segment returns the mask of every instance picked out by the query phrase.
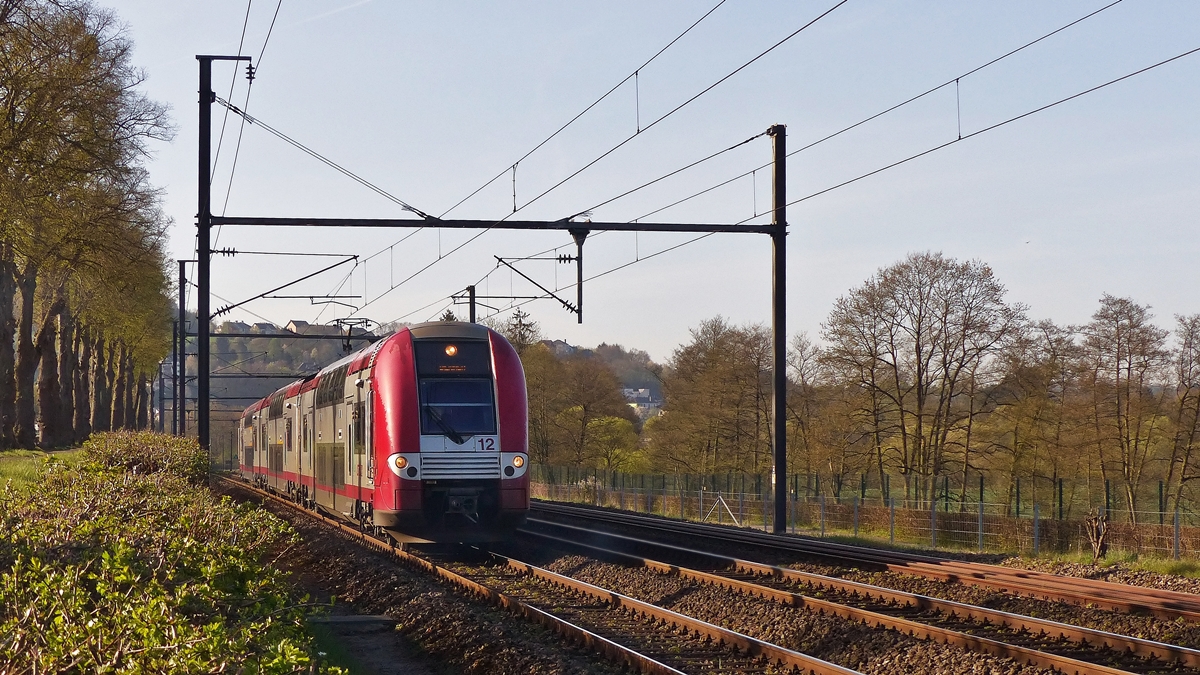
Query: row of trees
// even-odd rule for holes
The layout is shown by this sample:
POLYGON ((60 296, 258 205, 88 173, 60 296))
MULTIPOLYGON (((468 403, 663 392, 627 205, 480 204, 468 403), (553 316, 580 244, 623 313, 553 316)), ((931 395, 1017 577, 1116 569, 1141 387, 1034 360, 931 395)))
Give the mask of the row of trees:
MULTIPOLYGON (((838 300, 822 327, 819 346, 802 334, 792 341, 789 359, 789 460, 792 472, 824 474, 829 486, 857 485, 863 474, 880 486, 885 475, 897 477, 906 499, 926 500, 949 477, 959 502, 977 498, 974 487, 982 475, 1000 499, 1011 500, 1018 478, 1026 478, 1028 500, 1065 477, 1083 500, 1109 484, 1127 511, 1158 510, 1163 504, 1147 504, 1155 483, 1163 481, 1167 511, 1185 501, 1200 472, 1200 315, 1178 316, 1174 335, 1154 324, 1148 306, 1105 294, 1088 324, 1074 327, 1027 319, 1025 307, 1004 301, 1005 288, 984 263, 955 261, 936 253, 922 253, 885 268, 838 300)), ((692 330, 692 341, 674 352, 664 376, 664 415, 646 425, 645 451, 655 470, 701 473, 765 472, 770 464, 770 339, 763 325, 734 326, 717 317, 692 330)))
POLYGON ((167 138, 171 132, 165 108, 138 92, 145 75, 130 65, 131 45, 112 14, 83 0, 3 0, 0 4, 0 449, 73 444, 93 431, 148 426, 150 410, 148 378, 170 347, 170 284, 164 249, 168 222, 159 208, 159 193, 149 185, 143 163, 151 140, 167 138))
MULTIPOLYGON (((545 464, 600 467, 610 469, 627 469, 646 466, 639 441, 641 421, 622 395, 622 382, 613 371, 619 372, 637 382, 653 376, 655 368, 644 352, 628 352, 616 345, 602 345, 594 350, 578 350, 568 355, 558 355, 543 340, 538 326, 519 308, 506 323, 491 325, 506 336, 518 351, 524 366, 529 398, 529 447, 534 461, 545 464)), ((453 314, 443 318, 453 320, 453 314)))

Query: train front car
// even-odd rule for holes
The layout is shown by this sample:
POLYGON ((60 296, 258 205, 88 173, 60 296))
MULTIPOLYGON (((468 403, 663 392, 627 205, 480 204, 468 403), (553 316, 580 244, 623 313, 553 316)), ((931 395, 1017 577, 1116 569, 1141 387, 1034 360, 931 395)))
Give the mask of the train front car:
POLYGON ((528 487, 527 402, 523 368, 513 347, 498 332, 470 323, 444 322, 418 325, 389 337, 377 350, 372 369, 374 436, 377 466, 372 522, 410 541, 481 541, 501 538, 525 520, 529 505, 528 487))

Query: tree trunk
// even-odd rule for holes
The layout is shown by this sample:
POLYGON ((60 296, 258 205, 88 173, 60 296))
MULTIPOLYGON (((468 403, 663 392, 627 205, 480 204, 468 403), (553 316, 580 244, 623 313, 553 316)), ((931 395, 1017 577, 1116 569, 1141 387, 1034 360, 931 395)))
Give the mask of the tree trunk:
POLYGON ((125 376, 126 374, 125 391, 125 413, 124 428, 127 430, 132 430, 136 428, 137 415, 136 400, 136 385, 134 369, 135 365, 131 349, 129 350, 126 357, 125 376))
POLYGON ((80 355, 77 367, 74 374, 75 382, 74 433, 74 443, 81 443, 90 436, 91 430, 92 397, 91 392, 92 349, 93 343, 89 330, 84 324, 76 333, 77 351, 80 355))
POLYGON ((75 439, 75 377, 77 358, 75 348, 77 343, 76 336, 77 332, 73 314, 65 303, 59 314, 59 379, 61 390, 59 405, 59 415, 60 429, 55 443, 60 446, 71 445, 75 439))
POLYGON ((149 427, 149 409, 150 394, 148 390, 148 381, 145 371, 139 372, 137 383, 137 398, 136 407, 137 413, 135 422, 137 430, 144 431, 149 427))
POLYGON ((118 349, 114 355, 112 344, 110 348, 109 371, 110 375, 109 380, 112 384, 111 405, 111 416, 109 428, 114 431, 123 429, 125 424, 126 378, 126 372, 127 365, 126 348, 122 340, 118 349))
POLYGON ((91 425, 93 431, 98 432, 110 431, 111 427, 111 385, 113 373, 112 361, 113 357, 113 346, 110 342, 107 347, 103 334, 97 338, 95 351, 96 357, 93 392, 94 401, 91 425))
POLYGON ((16 425, 15 430, 17 447, 32 449, 36 444, 35 376, 38 363, 36 347, 33 338, 34 299, 37 283, 36 268, 29 264, 16 282, 21 296, 21 304, 17 335, 16 392, 16 425))
POLYGON ((16 324, 14 316, 16 287, 15 275, 16 269, 11 248, 8 244, 0 243, 0 450, 7 449, 15 447, 16 397, 15 362, 15 336, 16 324))
POLYGON ((44 448, 52 448, 58 446, 58 437, 61 432, 60 418, 62 389, 60 385, 58 356, 56 351, 57 333, 55 316, 48 315, 39 332, 35 345, 36 351, 41 358, 37 383, 38 407, 40 415, 40 445, 44 448))

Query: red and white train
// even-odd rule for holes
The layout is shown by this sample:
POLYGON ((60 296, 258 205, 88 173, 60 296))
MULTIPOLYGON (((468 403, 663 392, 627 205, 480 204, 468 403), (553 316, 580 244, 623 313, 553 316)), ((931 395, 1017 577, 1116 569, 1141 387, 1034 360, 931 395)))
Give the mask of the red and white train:
POLYGON ((245 409, 240 420, 242 451, 239 466, 244 477, 301 503, 395 534, 403 541, 463 541, 496 538, 525 521, 529 505, 528 477, 527 400, 523 368, 515 350, 501 335, 481 325, 438 321, 405 328, 330 365, 313 376, 291 383, 245 409))

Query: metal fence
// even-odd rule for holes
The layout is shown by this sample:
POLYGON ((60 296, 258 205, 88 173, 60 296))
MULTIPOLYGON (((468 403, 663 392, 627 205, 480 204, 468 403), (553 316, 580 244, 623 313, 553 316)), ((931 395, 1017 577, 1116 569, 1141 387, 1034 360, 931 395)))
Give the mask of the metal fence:
MULTIPOLYGON (((860 494, 837 498, 813 490, 813 478, 800 474, 789 477, 786 528, 793 533, 944 550, 1026 554, 1092 552, 1085 519, 1063 518, 1063 509, 1034 503, 1015 517, 1011 503, 972 502, 936 498, 922 502, 885 497, 864 499, 860 494)), ((549 500, 583 503, 686 520, 727 524, 767 530, 774 518, 773 488, 769 476, 750 474, 703 476, 684 474, 634 474, 568 467, 534 466, 531 475, 531 497, 549 500)), ((1109 551, 1178 558, 1200 552, 1200 528, 1191 523, 1190 514, 1140 511, 1130 514, 1122 511, 1120 522, 1107 522, 1109 551)))

